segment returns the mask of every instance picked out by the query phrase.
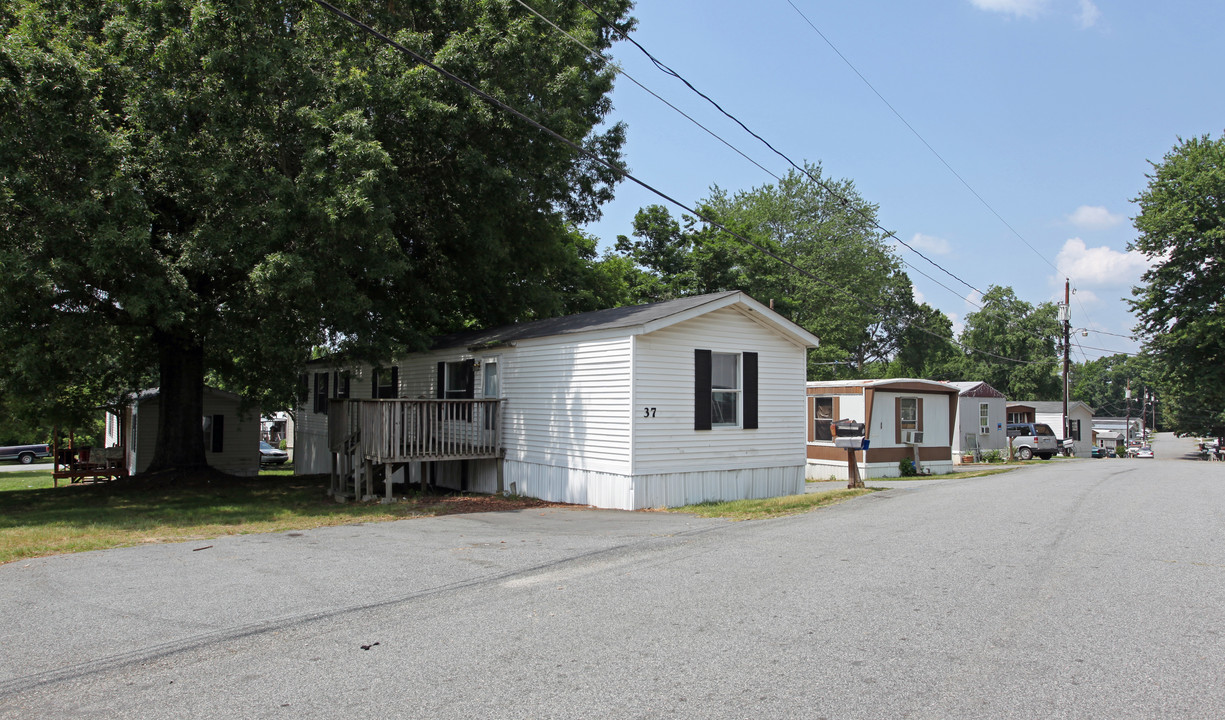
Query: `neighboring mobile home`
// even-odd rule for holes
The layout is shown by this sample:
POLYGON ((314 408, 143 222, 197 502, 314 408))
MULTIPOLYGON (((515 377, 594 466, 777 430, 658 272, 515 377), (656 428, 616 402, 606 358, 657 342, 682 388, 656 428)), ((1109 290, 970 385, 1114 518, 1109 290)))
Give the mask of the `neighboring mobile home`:
POLYGON ((807 476, 812 479, 849 478, 847 450, 835 447, 831 426, 836 420, 847 419, 864 423, 868 449, 854 452, 862 479, 900 476, 899 462, 904 458, 916 459, 922 471, 938 474, 952 471, 951 441, 959 394, 958 389, 946 383, 917 379, 821 381, 807 383, 807 476))
POLYGON ((1004 395, 985 382, 979 381, 946 383, 960 391, 953 436, 952 454, 954 462, 960 463, 963 456, 973 456, 976 452, 985 453, 996 450, 1003 456, 1007 456, 1006 411, 1007 402, 1004 395))
POLYGON ((772 497, 804 491, 803 406, 798 397, 805 380, 807 350, 817 345, 817 338, 742 292, 732 291, 638 306, 612 309, 440 337, 430 351, 406 356, 377 367, 353 366, 330 360, 314 361, 303 381, 310 403, 297 411, 295 468, 300 473, 333 472, 333 493, 369 497, 378 481, 389 496, 395 482, 430 482, 438 486, 489 493, 505 491, 554 501, 623 509, 675 506, 711 500, 772 497))
MULTIPOLYGON (((204 412, 202 424, 206 462, 213 468, 232 475, 248 476, 258 474, 260 465, 259 443, 260 431, 259 409, 255 405, 242 408, 243 402, 239 395, 207 386, 204 390, 204 412)), ((158 388, 143 391, 117 412, 108 411, 106 419, 106 447, 127 447, 126 459, 129 475, 144 472, 151 463, 157 439, 160 398, 158 388)))

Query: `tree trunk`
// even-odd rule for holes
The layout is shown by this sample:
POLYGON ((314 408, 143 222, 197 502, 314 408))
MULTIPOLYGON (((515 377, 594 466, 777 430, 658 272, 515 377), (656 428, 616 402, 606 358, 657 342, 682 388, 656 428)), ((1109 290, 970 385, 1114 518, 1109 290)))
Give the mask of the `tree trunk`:
POLYGON ((203 402, 204 374, 203 345, 199 339, 158 331, 154 337, 158 347, 160 376, 158 432, 153 458, 147 472, 156 472, 174 469, 194 469, 206 466, 202 420, 204 415, 203 402))

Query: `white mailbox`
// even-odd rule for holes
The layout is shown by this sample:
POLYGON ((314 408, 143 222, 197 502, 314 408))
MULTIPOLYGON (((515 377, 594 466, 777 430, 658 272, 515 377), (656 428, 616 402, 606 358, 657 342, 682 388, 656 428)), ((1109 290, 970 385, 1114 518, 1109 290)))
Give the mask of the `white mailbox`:
POLYGON ((865 449, 867 442, 864 437, 834 437, 835 447, 851 450, 858 450, 865 449))

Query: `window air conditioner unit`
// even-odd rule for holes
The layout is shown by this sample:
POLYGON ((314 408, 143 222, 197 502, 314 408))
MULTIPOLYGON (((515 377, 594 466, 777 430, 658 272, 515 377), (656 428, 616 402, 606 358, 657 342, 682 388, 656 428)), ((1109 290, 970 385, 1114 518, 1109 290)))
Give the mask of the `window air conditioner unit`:
POLYGON ((923 431, 911 430, 904 430, 902 434, 902 440, 904 444, 923 444, 923 431))

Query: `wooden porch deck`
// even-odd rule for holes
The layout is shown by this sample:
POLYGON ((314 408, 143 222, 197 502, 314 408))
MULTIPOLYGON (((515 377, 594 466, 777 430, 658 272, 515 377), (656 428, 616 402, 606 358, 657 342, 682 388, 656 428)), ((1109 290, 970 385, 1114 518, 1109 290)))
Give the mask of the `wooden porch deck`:
MULTIPOLYGON (((348 496, 350 486, 354 497, 373 497, 375 466, 383 466, 386 497, 390 501, 393 469, 409 463, 501 458, 504 453, 501 434, 501 400, 490 399, 337 399, 330 402, 328 408, 328 446, 333 459, 329 493, 335 496, 348 496), (360 484, 365 484, 365 493, 359 492, 360 484)), ((499 488, 501 468, 499 464, 499 488)))

